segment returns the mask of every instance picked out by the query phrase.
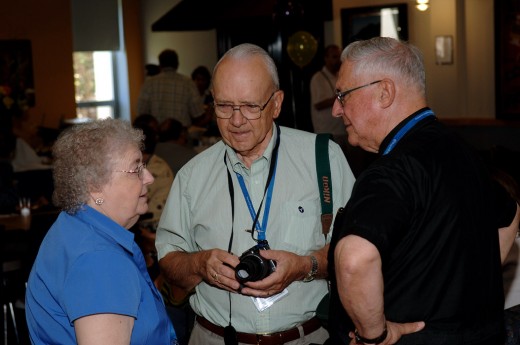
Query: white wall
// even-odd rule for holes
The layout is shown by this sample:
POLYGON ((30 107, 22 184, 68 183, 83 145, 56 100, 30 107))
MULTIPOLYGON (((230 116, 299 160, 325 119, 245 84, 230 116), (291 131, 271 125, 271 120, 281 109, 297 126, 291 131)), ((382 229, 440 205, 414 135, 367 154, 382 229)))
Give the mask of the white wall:
MULTIPOLYGON (((415 7, 415 0, 406 0, 408 7, 408 19, 409 41, 421 49, 424 55, 427 83, 427 95, 429 104, 439 118, 495 118, 494 75, 494 49, 493 0, 430 0, 430 8, 424 12, 418 11, 415 7), (453 35, 454 53, 454 63, 450 65, 436 65, 434 45, 435 36, 453 35)), ((395 0, 333 0, 334 42, 341 45, 341 8, 372 6, 397 3, 395 0)))
MULTIPOLYGON (((408 5, 408 19, 409 41, 423 50, 427 79, 427 95, 429 104, 440 118, 495 118, 494 41, 493 0, 430 0, 430 8, 425 12, 418 11, 415 7, 415 0, 404 0, 408 5), (437 35, 453 35, 454 53, 454 63, 450 65, 435 65, 434 41, 437 35)), ((157 63, 157 57, 161 50, 167 48, 175 49, 179 55, 179 72, 189 75, 196 66, 205 65, 211 69, 217 60, 216 30, 188 32, 151 32, 151 25, 181 0, 142 0, 144 62, 149 63, 157 63)), ((345 8, 393 4, 399 2, 395 0, 333 0, 333 21, 325 23, 325 43, 335 43, 341 46, 341 9, 345 8)))
POLYGON ((178 32, 152 32, 151 25, 181 1, 179 0, 141 0, 142 11, 143 53, 145 63, 153 63, 158 64, 158 55, 164 49, 174 49, 180 58, 178 72, 189 76, 193 70, 199 65, 203 65, 207 67, 211 70, 217 61, 217 51, 216 30, 200 31, 178 32))

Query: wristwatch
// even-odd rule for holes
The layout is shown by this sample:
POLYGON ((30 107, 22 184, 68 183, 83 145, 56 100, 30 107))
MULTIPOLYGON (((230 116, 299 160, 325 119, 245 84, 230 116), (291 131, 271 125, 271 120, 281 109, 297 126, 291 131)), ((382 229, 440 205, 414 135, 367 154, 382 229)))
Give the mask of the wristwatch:
POLYGON ((369 339, 362 337, 358 332, 356 328, 354 334, 355 336, 355 340, 356 344, 378 344, 384 341, 386 338, 388 334, 386 323, 383 331, 382 334, 377 337, 372 339, 369 339))
POLYGON ((317 260, 315 256, 311 255, 310 257, 312 265, 311 269, 303 280, 303 282, 309 282, 314 280, 318 269, 318 264, 317 260))

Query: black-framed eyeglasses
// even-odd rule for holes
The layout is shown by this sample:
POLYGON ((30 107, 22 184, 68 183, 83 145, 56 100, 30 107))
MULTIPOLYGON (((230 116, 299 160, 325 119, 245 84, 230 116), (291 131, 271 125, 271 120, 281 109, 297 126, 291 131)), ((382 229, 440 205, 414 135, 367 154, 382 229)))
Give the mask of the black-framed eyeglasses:
POLYGON ((142 180, 144 176, 144 171, 146 168, 146 163, 143 163, 136 168, 137 169, 131 170, 117 170, 114 172, 121 172, 133 174, 137 174, 138 178, 142 180))
POLYGON ((220 103, 214 103, 215 115, 219 118, 224 119, 228 119, 232 117, 234 111, 237 110, 246 118, 249 120, 255 120, 260 118, 262 112, 270 102, 276 92, 275 90, 271 95, 265 104, 262 106, 255 104, 243 104, 239 105, 220 103))
POLYGON ((344 106, 344 100, 345 96, 346 96, 354 91, 380 82, 383 80, 378 80, 367 84, 360 86, 344 91, 340 91, 337 89, 335 90, 335 94, 337 99, 341 105, 342 106, 344 106))

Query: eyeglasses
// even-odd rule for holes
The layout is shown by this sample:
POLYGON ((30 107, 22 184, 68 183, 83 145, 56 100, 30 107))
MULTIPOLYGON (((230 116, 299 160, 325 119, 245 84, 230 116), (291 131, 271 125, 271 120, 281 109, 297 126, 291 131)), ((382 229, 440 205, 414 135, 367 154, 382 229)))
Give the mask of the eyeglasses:
POLYGON ((114 172, 121 172, 133 174, 137 174, 138 178, 142 180, 144 175, 144 171, 146 168, 146 164, 144 163, 140 164, 135 170, 117 170, 114 172))
POLYGON ((335 90, 335 94, 337 99, 341 105, 342 106, 344 106, 344 100, 345 96, 346 96, 354 91, 380 82, 383 80, 378 80, 367 84, 350 89, 342 92, 337 89, 335 90))
POLYGON ((235 110, 239 110, 242 115, 249 120, 255 120, 260 118, 262 112, 266 107, 276 92, 273 92, 265 104, 262 106, 254 104, 244 104, 240 105, 226 104, 214 103, 215 113, 217 117, 223 119, 227 119, 231 118, 235 110))

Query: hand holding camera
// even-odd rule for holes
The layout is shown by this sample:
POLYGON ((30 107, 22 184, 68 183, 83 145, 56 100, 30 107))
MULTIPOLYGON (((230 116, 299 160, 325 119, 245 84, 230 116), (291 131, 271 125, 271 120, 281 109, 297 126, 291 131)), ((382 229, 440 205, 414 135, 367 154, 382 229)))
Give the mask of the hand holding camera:
POLYGON ((267 240, 261 240, 254 246, 245 251, 239 258, 240 262, 235 268, 235 278, 242 284, 246 282, 253 282, 264 279, 277 269, 275 261, 268 259, 264 259, 260 254, 260 250, 270 250, 267 240))

